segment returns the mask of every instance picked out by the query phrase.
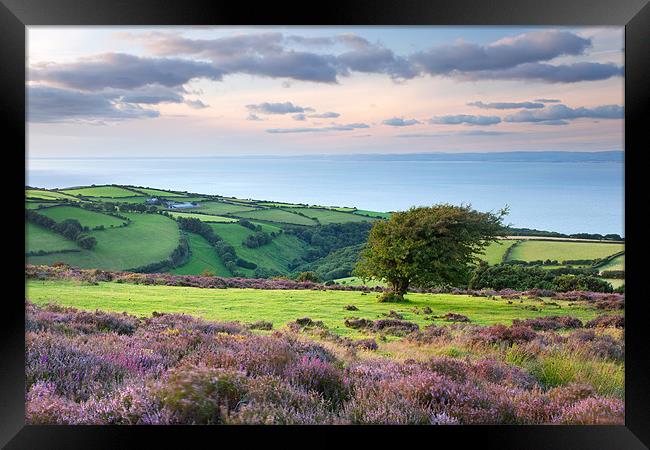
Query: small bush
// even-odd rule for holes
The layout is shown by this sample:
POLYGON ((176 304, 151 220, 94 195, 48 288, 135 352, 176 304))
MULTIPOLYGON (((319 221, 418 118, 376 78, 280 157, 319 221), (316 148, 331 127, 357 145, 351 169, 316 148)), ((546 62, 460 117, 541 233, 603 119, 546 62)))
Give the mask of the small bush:
POLYGON ((271 330, 273 329, 273 325, 271 322, 262 320, 261 321, 257 321, 252 323, 248 325, 248 328, 252 330, 271 330))
POLYGON ((391 303, 404 302, 406 301, 403 295, 394 293, 395 292, 389 291, 385 291, 377 297, 378 301, 381 302, 391 303))
POLYGON ((183 366, 170 372, 165 382, 155 394, 163 405, 171 411, 178 423, 193 424, 216 424, 221 423, 222 417, 237 406, 246 393, 246 375, 236 370, 229 369, 213 368, 202 366, 183 366))
POLYGON ((588 328, 604 327, 608 327, 625 328, 625 317, 621 315, 601 315, 587 322, 585 326, 588 328))

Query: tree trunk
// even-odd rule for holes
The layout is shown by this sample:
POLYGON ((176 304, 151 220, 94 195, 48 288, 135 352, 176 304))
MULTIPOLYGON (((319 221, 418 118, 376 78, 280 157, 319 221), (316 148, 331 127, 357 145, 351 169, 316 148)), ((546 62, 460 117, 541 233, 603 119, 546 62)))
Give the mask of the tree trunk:
POLYGON ((405 279, 399 279, 397 280, 393 280, 391 283, 391 290, 397 295, 401 297, 403 297, 407 292, 410 283, 409 280, 405 279))

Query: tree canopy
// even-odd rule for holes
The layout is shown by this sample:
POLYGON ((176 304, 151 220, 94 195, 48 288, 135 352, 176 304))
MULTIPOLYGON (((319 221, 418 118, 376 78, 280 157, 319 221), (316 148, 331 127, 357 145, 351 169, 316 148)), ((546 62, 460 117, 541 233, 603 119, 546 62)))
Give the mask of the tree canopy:
POLYGON ((491 242, 504 234, 502 219, 507 213, 507 207, 497 213, 475 211, 468 205, 457 206, 446 204, 440 204, 429 207, 413 207, 407 211, 394 213, 389 220, 376 222, 371 229, 368 240, 355 269, 356 275, 366 279, 382 279, 388 282, 394 294, 402 297, 410 285, 424 288, 442 284, 465 284, 472 268, 478 261, 477 255, 491 242))

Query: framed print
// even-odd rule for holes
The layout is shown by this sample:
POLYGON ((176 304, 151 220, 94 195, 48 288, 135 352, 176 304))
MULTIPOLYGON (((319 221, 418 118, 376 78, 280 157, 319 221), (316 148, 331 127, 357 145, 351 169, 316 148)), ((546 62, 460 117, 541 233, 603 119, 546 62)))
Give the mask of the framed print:
POLYGON ((18 289, 4 304, 2 434, 6 448, 128 447, 190 437, 285 440, 299 432, 301 443, 312 442, 318 432, 334 439, 421 438, 493 448, 648 448, 648 354, 640 268, 643 151, 646 141, 649 7, 645 1, 501 2, 336 2, 320 6, 317 15, 276 3, 259 6, 191 2, 2 1, 2 116, 16 144, 7 145, 7 223, 23 208, 25 244, 8 232, 5 239, 18 247, 8 259, 7 284, 18 289))

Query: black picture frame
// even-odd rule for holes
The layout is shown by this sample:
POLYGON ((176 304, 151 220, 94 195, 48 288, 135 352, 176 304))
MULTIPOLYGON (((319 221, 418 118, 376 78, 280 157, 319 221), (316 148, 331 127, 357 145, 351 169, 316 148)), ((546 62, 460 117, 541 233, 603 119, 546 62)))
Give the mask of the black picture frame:
POLYGON ((469 444, 481 448, 552 449, 642 449, 650 445, 650 397, 649 330, 643 312, 641 246, 644 239, 641 217, 645 193, 643 155, 648 149, 647 126, 650 82, 649 55, 650 6, 647 0, 515 0, 481 1, 463 0, 341 1, 296 5, 288 3, 266 2, 257 5, 241 2, 122 0, 0 0, 0 118, 6 129, 3 155, 6 201, 13 214, 6 215, 4 220, 19 228, 19 208, 24 209, 25 164, 20 149, 26 150, 25 117, 25 85, 26 27, 32 25, 436 25, 625 25, 625 219, 626 257, 630 262, 626 271, 626 341, 625 426, 539 426, 385 427, 300 427, 90 427, 28 426, 24 425, 24 303, 18 296, 25 293, 23 268, 18 262, 24 253, 24 243, 12 238, 20 229, 4 233, 8 264, 4 272, 5 289, 10 286, 12 294, 4 296, 0 344, 0 445, 15 449, 56 448, 124 448, 143 438, 149 447, 174 440, 201 437, 216 445, 227 435, 246 447, 252 438, 283 438, 283 445, 311 445, 318 442, 340 445, 359 433, 368 446, 372 440, 383 441, 396 437, 407 445, 469 444))

